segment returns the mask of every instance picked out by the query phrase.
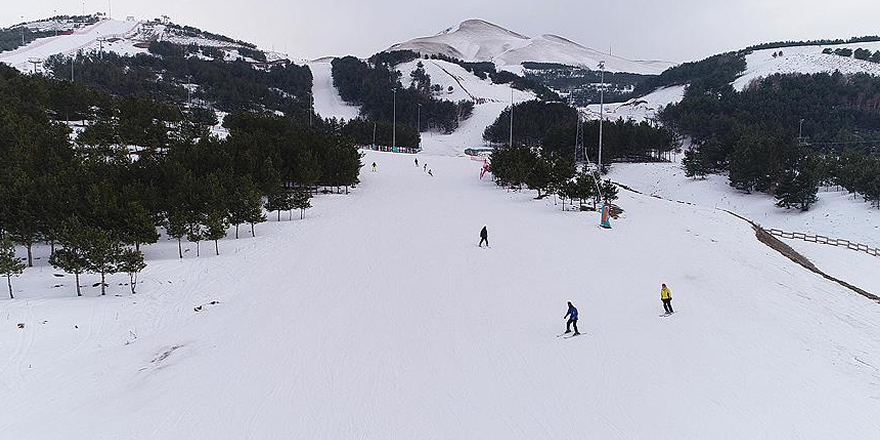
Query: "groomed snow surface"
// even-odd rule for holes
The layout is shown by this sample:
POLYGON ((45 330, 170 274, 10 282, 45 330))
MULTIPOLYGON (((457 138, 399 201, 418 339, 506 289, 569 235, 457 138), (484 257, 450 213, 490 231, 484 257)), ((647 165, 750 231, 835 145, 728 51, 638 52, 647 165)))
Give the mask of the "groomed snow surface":
POLYGON ((348 196, 319 196, 304 220, 257 225, 257 239, 222 240, 219 258, 203 243, 201 258, 176 259, 176 243, 167 241, 146 248, 150 263, 134 296, 112 276, 109 297, 96 297, 97 288, 86 287, 87 297, 74 298, 71 277, 53 278, 51 268, 31 269, 15 281, 20 299, 0 301, 0 396, 2 437, 29 439, 182 439, 417 439, 501 438, 506 439, 868 439, 880 431, 880 306, 805 270, 755 240, 750 225, 720 210, 671 202, 621 190, 619 203, 626 211, 611 230, 600 230, 596 213, 562 212, 550 198, 535 202, 532 192, 512 193, 477 178, 479 164, 464 158, 418 155, 435 172, 433 179, 413 164, 413 156, 367 153, 364 163, 377 162, 379 172, 362 172, 362 184, 348 196), (561 339, 567 300, 579 307, 581 337, 561 339), (678 315, 660 319, 659 283, 669 283, 678 315), (492 249, 477 248, 478 230, 487 224, 492 249), (219 304, 192 309, 215 299, 219 304))
POLYGON ((331 60, 324 59, 324 60, 315 61, 308 64, 313 76, 313 84, 312 91, 313 103, 315 112, 325 118, 334 118, 346 120, 354 119, 358 116, 359 110, 358 106, 350 105, 343 101, 333 84, 331 60))

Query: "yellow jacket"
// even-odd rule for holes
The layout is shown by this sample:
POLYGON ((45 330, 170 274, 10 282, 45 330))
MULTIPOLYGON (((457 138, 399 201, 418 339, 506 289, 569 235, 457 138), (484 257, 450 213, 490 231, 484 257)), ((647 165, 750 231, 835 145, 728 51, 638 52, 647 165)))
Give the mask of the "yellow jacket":
POLYGON ((660 293, 661 299, 671 299, 671 290, 667 287, 662 287, 660 293))

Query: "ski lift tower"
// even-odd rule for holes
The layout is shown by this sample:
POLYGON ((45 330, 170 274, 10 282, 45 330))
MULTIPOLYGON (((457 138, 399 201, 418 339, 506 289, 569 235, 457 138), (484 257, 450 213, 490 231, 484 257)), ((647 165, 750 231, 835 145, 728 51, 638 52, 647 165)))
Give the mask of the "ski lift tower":
POLYGON ((35 57, 29 57, 27 62, 33 65, 33 72, 35 75, 38 71, 38 66, 43 64, 43 60, 41 58, 35 57))

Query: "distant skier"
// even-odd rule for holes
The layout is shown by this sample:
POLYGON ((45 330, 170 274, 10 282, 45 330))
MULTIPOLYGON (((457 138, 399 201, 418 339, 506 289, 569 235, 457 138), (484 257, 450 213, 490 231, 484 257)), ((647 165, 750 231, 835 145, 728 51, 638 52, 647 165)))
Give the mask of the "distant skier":
POLYGON ((373 162, 372 165, 372 172, 377 172, 377 166, 376 162, 373 162))
POLYGON ((564 318, 568 318, 565 334, 571 333, 571 327, 574 326, 574 335, 580 335, 579 331, 577 327, 578 311, 569 300, 568 305, 568 310, 564 317, 564 318))
POLYGON ((484 225, 480 232, 480 235, 481 239, 479 243, 479 247, 483 247, 482 246, 485 241, 486 246, 489 248, 487 227, 484 225))
POLYGON ((416 158, 415 157, 414 162, 416 167, 418 167, 419 163, 418 165, 418 159, 416 158))
POLYGON ((427 169, 427 164, 425 163, 423 167, 423 171, 425 172, 429 171, 427 169))
POLYGON ((663 283, 660 292, 661 300, 663 304, 666 315, 670 315, 674 313, 674 311, 671 304, 672 298, 671 290, 667 286, 665 283, 663 283))
POLYGON ((430 170, 429 168, 428 173, 432 178, 433 176, 433 174, 431 169, 430 170))

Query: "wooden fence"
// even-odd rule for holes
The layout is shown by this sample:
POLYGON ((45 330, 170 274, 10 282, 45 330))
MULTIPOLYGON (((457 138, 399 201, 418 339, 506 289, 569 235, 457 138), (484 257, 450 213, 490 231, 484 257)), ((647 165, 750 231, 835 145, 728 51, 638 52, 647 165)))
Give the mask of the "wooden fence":
POLYGON ((798 232, 788 232, 777 229, 765 229, 769 234, 787 239, 795 239, 815 243, 836 246, 843 246, 849 249, 866 253, 876 257, 880 257, 880 249, 870 247, 864 244, 853 242, 849 240, 836 238, 831 238, 819 235, 810 235, 798 232))

